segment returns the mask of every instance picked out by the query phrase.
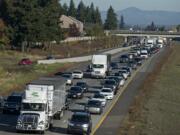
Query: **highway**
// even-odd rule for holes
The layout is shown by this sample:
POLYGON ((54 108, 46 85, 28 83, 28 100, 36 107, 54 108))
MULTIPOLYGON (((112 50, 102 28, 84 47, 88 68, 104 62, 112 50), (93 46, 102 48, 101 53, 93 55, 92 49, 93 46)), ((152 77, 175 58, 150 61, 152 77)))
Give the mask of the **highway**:
POLYGON ((155 69, 158 62, 166 55, 166 50, 168 49, 162 49, 161 52, 156 55, 155 54, 152 58, 145 62, 145 64, 137 71, 136 75, 132 80, 127 86, 128 87, 124 88, 124 92, 122 94, 119 99, 113 107, 109 114, 108 114, 104 120, 101 124, 102 125, 97 126, 93 133, 96 135, 116 135, 120 129, 121 125, 122 122, 128 112, 129 108, 133 101, 133 100, 138 93, 139 87, 141 86, 148 75, 150 73, 155 69))
MULTIPOLYGON (((131 78, 129 78, 124 87, 120 89, 118 93, 112 101, 109 101, 104 109, 103 114, 99 115, 92 115, 93 127, 93 133, 98 134, 115 134, 114 133, 110 133, 106 131, 113 131, 114 129, 118 130, 117 129, 119 125, 114 123, 115 122, 117 123, 121 121, 127 112, 129 107, 138 91, 137 90, 139 85, 141 85, 143 81, 146 77, 147 73, 151 71, 154 67, 154 66, 157 62, 160 56, 165 49, 163 49, 157 54, 156 54, 146 61, 144 63, 138 70, 134 72, 131 78)), ((64 117, 60 120, 54 120, 54 126, 52 130, 50 131, 46 131, 46 133, 44 134, 51 135, 65 135, 67 126, 68 120, 71 116, 73 112, 84 109, 84 105, 87 101, 93 94, 93 93, 101 87, 100 83, 102 79, 94 79, 84 78, 83 80, 87 82, 90 87, 88 93, 86 93, 83 99, 73 100, 69 108, 65 113, 64 117)), ((15 128, 17 117, 16 115, 8 115, 0 114, 0 135, 12 135, 17 134, 15 128)), ((79 69, 85 71, 85 70, 87 66, 88 62, 87 62, 72 68, 68 70, 71 71, 74 69, 79 69)), ((118 56, 126 52, 121 52, 113 57, 113 61, 117 61, 118 56)), ((80 80, 75 80, 75 82, 76 82, 80 80)), ((25 133, 19 133, 22 135, 25 133)))

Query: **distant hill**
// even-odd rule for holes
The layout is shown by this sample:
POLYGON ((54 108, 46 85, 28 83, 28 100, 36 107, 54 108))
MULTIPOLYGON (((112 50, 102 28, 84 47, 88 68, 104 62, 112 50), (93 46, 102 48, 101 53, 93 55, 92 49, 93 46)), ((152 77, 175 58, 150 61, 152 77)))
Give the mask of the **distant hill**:
MULTIPOLYGON (((168 26, 171 25, 175 25, 180 24, 180 12, 166 11, 153 11, 141 10, 137 8, 133 7, 132 7, 119 11, 116 12, 118 16, 118 20, 122 14, 124 17, 125 23, 129 25, 147 25, 151 23, 153 20, 156 25, 164 25, 168 26)), ((106 13, 105 11, 101 12, 102 19, 105 20, 107 11, 106 13)))

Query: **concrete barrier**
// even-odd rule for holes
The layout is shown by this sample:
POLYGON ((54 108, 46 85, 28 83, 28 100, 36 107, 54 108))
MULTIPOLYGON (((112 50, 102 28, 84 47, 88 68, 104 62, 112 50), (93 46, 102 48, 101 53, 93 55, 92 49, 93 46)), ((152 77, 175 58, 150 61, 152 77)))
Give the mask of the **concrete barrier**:
MULTIPOLYGON (((38 60, 38 64, 47 64, 62 63, 67 63, 74 62, 72 63, 77 62, 83 62, 91 60, 92 56, 93 55, 89 55, 87 56, 76 57, 70 58, 59 59, 45 60, 38 60)), ((118 48, 110 50, 100 53, 98 54, 112 54, 112 55, 120 52, 126 50, 130 49, 132 46, 130 47, 118 48)))

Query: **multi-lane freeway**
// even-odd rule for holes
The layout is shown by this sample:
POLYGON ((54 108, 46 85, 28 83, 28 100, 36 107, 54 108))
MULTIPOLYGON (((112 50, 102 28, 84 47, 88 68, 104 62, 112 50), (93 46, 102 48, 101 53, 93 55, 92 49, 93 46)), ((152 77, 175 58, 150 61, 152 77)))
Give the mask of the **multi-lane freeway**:
MULTIPOLYGON (((164 47, 160 52, 154 55, 144 62, 143 65, 133 72, 132 76, 126 82, 125 86, 121 88, 118 92, 118 94, 114 97, 112 101, 108 101, 108 102, 101 115, 92 115, 92 117, 93 129, 92 134, 98 134, 96 135, 103 134, 110 134, 114 135, 118 129, 120 125, 119 124, 123 119, 125 115, 128 111, 128 108, 132 102, 138 91, 138 87, 142 84, 143 80, 145 79, 149 72, 153 70, 156 64, 162 56, 163 56, 166 49, 164 47)), ((101 87, 101 79, 97 79, 83 78, 84 82, 85 80, 89 86, 89 90, 84 96, 82 99, 73 100, 69 107, 69 110, 66 111, 62 119, 60 120, 54 120, 54 126, 52 130, 50 131, 46 131, 45 134, 52 135, 62 135, 66 134, 67 125, 68 123, 68 119, 71 118, 72 113, 76 111, 84 110, 84 106, 89 98, 93 95, 93 93, 101 87)), ((0 135, 9 135, 20 134, 16 132, 15 127, 17 119, 18 116, 14 115, 6 115, 1 113, 0 116, 0 135)), ((87 67, 88 63, 84 63, 76 67, 69 69, 71 71, 74 69, 79 69, 85 71, 87 67)), ((117 61, 119 56, 124 53, 126 53, 127 52, 122 52, 113 56, 113 61, 117 61)), ((80 80, 75 80, 75 82, 76 82, 80 80)))

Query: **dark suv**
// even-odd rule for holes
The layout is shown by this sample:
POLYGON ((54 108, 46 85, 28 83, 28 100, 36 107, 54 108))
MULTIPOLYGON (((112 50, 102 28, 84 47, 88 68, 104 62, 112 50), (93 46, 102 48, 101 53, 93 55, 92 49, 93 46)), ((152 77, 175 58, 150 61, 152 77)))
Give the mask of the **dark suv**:
POLYGON ((85 92, 89 91, 88 90, 88 86, 86 82, 77 82, 76 85, 77 86, 81 87, 84 91, 85 92))
POLYGON ((4 115, 6 113, 18 113, 19 114, 20 113, 22 100, 23 94, 21 93, 13 93, 9 96, 8 96, 4 104, 3 111, 4 115))
POLYGON ((75 112, 72 116, 68 123, 67 133, 69 133, 74 134, 72 133, 85 134, 90 135, 92 128, 92 124, 91 115, 89 113, 85 112, 75 112))
POLYGON ((83 95, 84 91, 81 87, 77 86, 74 86, 70 88, 68 95, 69 98, 77 98, 75 99, 79 98, 83 98, 83 95))

